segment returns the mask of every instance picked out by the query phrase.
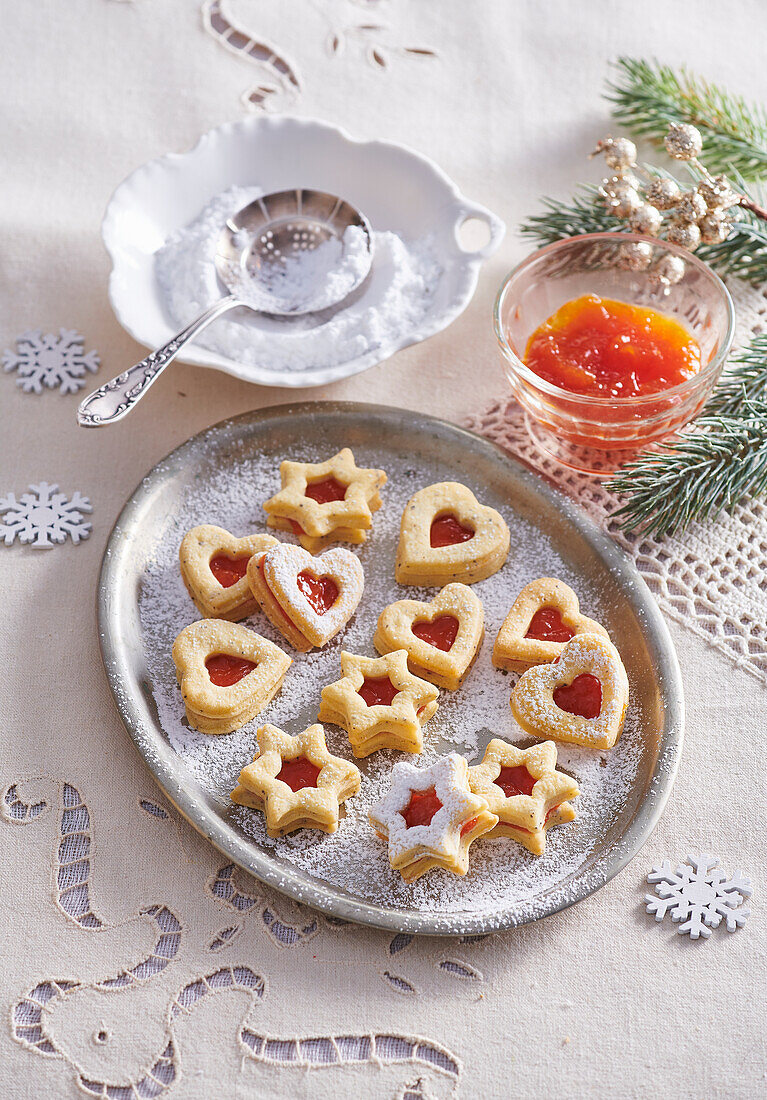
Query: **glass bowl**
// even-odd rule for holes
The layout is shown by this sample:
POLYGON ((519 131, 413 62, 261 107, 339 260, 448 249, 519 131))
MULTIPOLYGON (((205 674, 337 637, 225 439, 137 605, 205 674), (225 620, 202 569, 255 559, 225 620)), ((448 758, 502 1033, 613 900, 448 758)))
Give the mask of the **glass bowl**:
POLYGON ((599 233, 571 237, 543 247, 513 269, 502 284, 494 308, 495 332, 505 359, 505 370, 514 395, 525 411, 529 430, 540 449, 573 469, 596 474, 612 472, 639 451, 674 434, 698 414, 717 381, 732 344, 735 322, 733 302, 724 284, 711 268, 693 255, 665 241, 624 233, 599 233), (537 327, 566 302, 589 293, 655 309, 680 321, 695 337, 701 349, 702 370, 677 386, 650 395, 619 399, 574 394, 542 379, 525 366, 524 355, 528 340, 537 327), (684 259, 685 273, 678 283, 663 287, 651 278, 652 267, 668 254, 684 259), (633 271, 627 267, 625 244, 640 241, 651 245, 652 256, 646 269, 633 271))

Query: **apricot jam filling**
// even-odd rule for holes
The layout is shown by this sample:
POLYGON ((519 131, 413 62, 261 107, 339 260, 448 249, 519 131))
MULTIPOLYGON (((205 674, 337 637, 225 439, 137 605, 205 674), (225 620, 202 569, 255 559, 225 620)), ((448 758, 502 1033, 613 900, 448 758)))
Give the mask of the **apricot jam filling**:
POLYGON ((401 813, 408 829, 420 825, 429 825, 436 813, 441 809, 443 804, 437 796, 435 788, 431 787, 423 791, 413 790, 407 807, 401 813))
POLYGON ((595 718, 600 714, 602 702, 602 688, 600 680, 592 674, 586 673, 578 675, 569 685, 563 685, 555 689, 553 693, 553 702, 562 710, 589 719, 595 718))
POLYGON ((290 760, 284 761, 281 769, 276 778, 286 783, 294 792, 309 787, 317 788, 317 781, 321 768, 312 763, 308 758, 303 756, 290 760))
POLYGON ((303 570, 297 576, 296 580, 298 588, 306 597, 313 610, 320 616, 326 614, 335 603, 339 594, 338 586, 331 576, 316 577, 307 570, 303 570))
POLYGON ((224 687, 229 687, 234 685, 256 668, 256 664, 246 659, 226 654, 213 654, 206 659, 205 664, 210 680, 215 686, 224 687))
POLYGON ((320 481, 309 483, 306 488, 304 495, 321 504, 329 503, 335 501, 343 500, 348 486, 342 484, 335 477, 331 476, 320 481))
POLYGON ((544 380, 571 393, 600 398, 628 398, 646 396, 677 386, 700 371, 702 363, 701 350, 696 340, 678 320, 653 309, 589 294, 565 303, 533 332, 527 344, 524 360, 526 366, 544 380))
POLYGON ((498 776, 494 781, 495 785, 499 786, 507 797, 519 795, 530 795, 537 780, 528 771, 524 765, 517 766, 506 766, 502 767, 498 776))
POLYGON ((391 682, 390 677, 370 678, 366 677, 357 692, 362 698, 368 707, 379 705, 389 706, 399 691, 391 682))
POLYGON ((449 652, 453 645, 457 636, 459 628, 459 622, 453 615, 442 615, 430 622, 426 621, 413 623, 412 632, 419 639, 444 652, 449 652))
POLYGON ((230 558, 225 553, 219 553, 210 560, 209 565, 210 571, 222 587, 227 588, 232 586, 245 576, 247 569, 249 557, 230 558))
POLYGON ((525 637, 531 639, 556 642, 568 642, 576 633, 565 624, 558 609, 554 607, 542 607, 536 611, 532 618, 525 637))
POLYGON ((435 549, 468 541, 474 537, 475 531, 460 523, 456 516, 448 514, 434 519, 430 529, 430 546, 435 549))

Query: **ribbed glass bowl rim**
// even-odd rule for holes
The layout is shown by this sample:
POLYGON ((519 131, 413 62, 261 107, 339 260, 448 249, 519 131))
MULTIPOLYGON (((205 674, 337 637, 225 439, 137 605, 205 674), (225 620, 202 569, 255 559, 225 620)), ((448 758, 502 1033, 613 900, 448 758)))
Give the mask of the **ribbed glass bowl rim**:
POLYGON ((634 408, 654 403, 660 399, 693 393, 713 375, 717 372, 729 353, 733 342, 735 330, 735 311, 732 299, 723 281, 710 266, 691 253, 664 240, 621 232, 601 232, 575 235, 548 244, 528 255, 506 275, 497 294, 493 308, 494 330, 503 354, 514 370, 523 380, 545 394, 571 404, 582 405, 586 408, 634 408), (557 386, 543 379, 527 367, 512 348, 504 333, 501 318, 501 311, 513 280, 541 257, 581 242, 604 241, 652 243, 681 258, 708 279, 724 300, 727 316, 727 327, 716 354, 701 371, 678 385, 652 394, 617 399, 577 394, 557 386))

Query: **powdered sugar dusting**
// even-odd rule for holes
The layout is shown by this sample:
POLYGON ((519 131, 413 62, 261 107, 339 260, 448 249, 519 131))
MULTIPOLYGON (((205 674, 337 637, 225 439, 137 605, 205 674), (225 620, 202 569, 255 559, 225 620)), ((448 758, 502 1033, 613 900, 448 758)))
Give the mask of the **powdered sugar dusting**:
POLYGON ((556 708, 551 695, 558 685, 571 683, 580 673, 591 673, 599 679, 602 688, 601 709, 595 718, 584 719, 576 715, 556 715, 559 722, 565 722, 585 740, 598 745, 602 739, 610 739, 623 714, 628 687, 625 673, 619 656, 611 643, 598 635, 578 634, 564 645, 555 663, 536 666, 524 672, 515 695, 515 705, 519 714, 537 729, 545 731, 556 708))
POLYGON ((324 641, 333 636, 349 619, 358 605, 364 589, 364 573, 358 557, 344 547, 335 546, 315 557, 300 546, 282 545, 267 551, 262 560, 265 580, 273 593, 280 592, 280 604, 305 634, 307 625, 311 626, 311 640, 324 641), (298 585, 298 574, 307 570, 319 577, 327 575, 338 582, 339 592, 334 604, 322 614, 318 613, 298 585), (298 615, 291 615, 290 611, 297 611, 298 615))
MULTIPOLYGON (((293 318, 277 318, 242 310, 231 316, 237 319, 219 318, 195 339, 200 345, 240 363, 277 374, 311 372, 372 354, 382 359, 402 344, 433 312, 432 325, 445 311, 436 304, 437 289, 443 272, 437 260, 432 237, 426 235, 417 241, 405 241, 393 232, 373 232, 374 259, 370 275, 354 297, 332 316, 314 313, 293 318)), ((232 187, 212 199, 191 224, 175 232, 155 254, 155 271, 168 318, 179 330, 221 297, 224 292, 216 275, 215 260, 218 238, 228 218, 263 193, 259 187, 232 187)))
MULTIPOLYGON (((146 567, 140 598, 140 620, 151 689, 163 731, 188 770, 189 782, 211 793, 241 832, 281 860, 349 894, 382 905, 442 914, 486 914, 520 905, 545 908, 544 894, 568 881, 603 844, 619 812, 640 797, 635 787, 643 751, 641 700, 631 703, 622 739, 609 753, 561 745, 557 765, 576 779, 582 794, 575 800, 578 820, 549 831, 544 855, 536 858, 512 840, 481 840, 472 845, 470 870, 465 879, 438 869, 407 886, 389 866, 386 847, 368 823, 368 812, 390 789, 392 766, 403 754, 383 750, 357 763, 363 775, 361 793, 345 803, 346 814, 335 834, 327 836, 306 829, 279 840, 266 837, 262 813, 242 807, 230 807, 228 796, 241 770, 256 754, 256 727, 267 721, 295 734, 316 720, 322 688, 340 676, 340 650, 375 656, 372 638, 381 609, 402 598, 430 600, 437 591, 398 586, 393 578, 401 512, 415 490, 435 481, 462 478, 448 459, 417 466, 412 455, 394 455, 383 440, 376 448, 353 445, 358 464, 384 468, 390 477, 368 541, 355 549, 365 572, 365 593, 353 619, 324 649, 294 656, 281 692, 253 722, 229 736, 209 737, 188 728, 171 658, 172 643, 183 626, 200 618, 180 579, 177 549, 186 530, 200 523, 216 523, 238 536, 267 530, 260 504, 279 490, 279 460, 323 461, 348 440, 331 439, 321 451, 298 443, 290 453, 236 449, 220 461, 212 447, 210 462, 156 533, 153 554, 146 567)), ((501 499, 488 499, 480 484, 469 484, 480 500, 499 509, 509 525, 512 540, 508 560, 501 572, 471 587, 484 603, 486 635, 478 658, 458 692, 440 691, 440 708, 424 729, 425 750, 417 762, 419 770, 453 749, 477 763, 492 736, 525 746, 533 742, 515 723, 508 700, 516 675, 492 667, 491 652, 497 631, 522 586, 540 576, 557 576, 577 591, 584 613, 615 629, 622 613, 565 564, 548 537, 501 499)), ((329 751, 353 760, 346 733, 326 725, 329 751)), ((286 649, 284 639, 260 613, 244 623, 286 649)))
MULTIPOLYGON (((409 762, 401 761, 394 765, 390 777, 390 789, 384 797, 371 808, 371 819, 388 834, 388 849, 393 860, 408 852, 417 849, 421 852, 436 852, 446 849, 446 841, 456 830, 456 823, 465 811, 471 811, 476 800, 468 788, 462 758, 455 752, 438 758, 425 768, 416 766, 409 762), (413 791, 424 791, 433 787, 441 805, 429 823, 408 827, 403 814, 409 803, 413 791)), ((458 845, 458 836, 452 836, 454 847, 458 845)))

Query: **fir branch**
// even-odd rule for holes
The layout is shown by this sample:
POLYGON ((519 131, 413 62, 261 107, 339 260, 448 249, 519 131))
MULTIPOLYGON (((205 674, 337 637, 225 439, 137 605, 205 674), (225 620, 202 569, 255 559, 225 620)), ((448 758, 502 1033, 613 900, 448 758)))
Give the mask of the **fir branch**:
POLYGON ((767 403, 744 401, 741 416, 701 416, 696 423, 696 431, 645 454, 625 466, 605 485, 609 490, 629 496, 627 502, 613 514, 622 530, 642 529, 643 534, 656 536, 673 535, 683 531, 692 521, 705 521, 723 510, 730 512, 739 502, 767 491, 767 403))
POLYGON ((762 106, 749 103, 683 68, 678 74, 669 66, 622 56, 615 63, 617 78, 608 82, 606 96, 613 105, 613 116, 637 135, 648 138, 661 148, 670 122, 689 122, 701 130, 704 139, 705 161, 710 170, 724 172, 736 169, 746 178, 753 179, 767 174, 767 114, 762 106))
MULTIPOLYGON (((520 235, 543 245, 578 234, 629 231, 626 221, 620 219, 606 209, 595 185, 580 185, 570 200, 559 201, 550 197, 542 198, 543 211, 524 220, 519 227, 520 235)), ((767 222, 745 209, 726 241, 716 245, 702 246, 694 254, 724 275, 734 275, 757 286, 767 282, 767 222)), ((677 179, 682 187, 690 186, 677 179)))
POLYGON ((589 233, 626 231, 627 225, 606 209, 595 185, 580 185, 569 202, 547 197, 542 198, 543 212, 529 217, 522 222, 519 228, 520 235, 529 238, 542 245, 549 244, 564 238, 589 233))
POLYGON ((733 275, 755 285, 760 285, 767 282, 767 223, 748 211, 744 211, 727 239, 719 244, 700 247, 695 254, 716 269, 721 275, 733 275))
POLYGON ((705 415, 732 417, 748 415, 751 407, 758 404, 767 402, 767 334, 761 334, 753 338, 749 346, 736 353, 729 362, 727 370, 705 407, 705 415))

